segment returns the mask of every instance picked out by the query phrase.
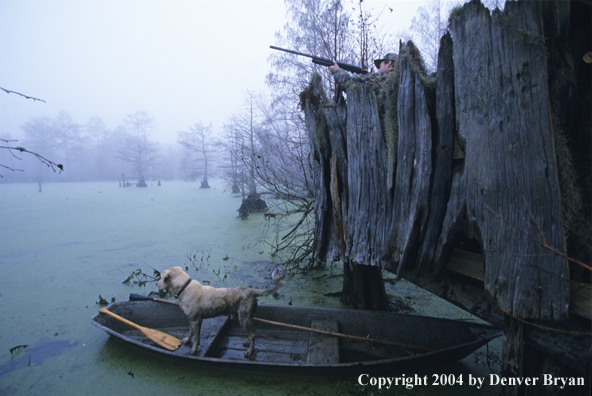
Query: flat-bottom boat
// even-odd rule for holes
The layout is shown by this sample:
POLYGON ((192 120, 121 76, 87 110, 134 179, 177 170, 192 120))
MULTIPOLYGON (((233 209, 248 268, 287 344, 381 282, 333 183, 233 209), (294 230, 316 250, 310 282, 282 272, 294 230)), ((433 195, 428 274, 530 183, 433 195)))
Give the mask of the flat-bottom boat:
MULTIPOLYGON (((501 330, 489 325, 456 320, 385 312, 290 306, 259 305, 255 317, 270 321, 318 329, 372 339, 373 342, 355 340, 277 326, 255 321, 256 329, 255 351, 249 358, 244 358, 246 334, 236 319, 224 316, 204 320, 201 329, 201 343, 195 355, 186 354, 191 346, 183 345, 175 351, 165 350, 148 339, 139 331, 110 316, 98 313, 90 322, 113 337, 141 350, 160 357, 179 362, 224 368, 269 371, 300 375, 345 376, 358 375, 364 373, 374 375, 391 375, 445 365, 460 360, 501 334, 501 330), (387 345, 373 341, 384 340, 401 346, 387 345)), ((123 301, 110 304, 108 310, 140 326, 161 331, 180 339, 188 335, 189 321, 178 306, 151 301, 123 301)))

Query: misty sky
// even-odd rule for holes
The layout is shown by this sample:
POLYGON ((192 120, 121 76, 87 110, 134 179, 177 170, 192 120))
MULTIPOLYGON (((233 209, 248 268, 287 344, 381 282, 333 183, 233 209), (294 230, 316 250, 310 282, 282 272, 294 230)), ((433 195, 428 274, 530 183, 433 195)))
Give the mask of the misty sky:
MULTIPOLYGON (((33 117, 42 116, 54 117, 62 110, 68 111, 75 123, 84 124, 94 115, 101 116, 109 129, 117 127, 127 115, 142 109, 155 119, 154 138, 164 143, 175 142, 178 131, 186 130, 195 123, 212 124, 215 132, 219 132, 230 115, 240 111, 245 90, 265 91, 264 78, 270 68, 268 61, 269 45, 276 44, 274 35, 286 24, 285 4, 281 0, 0 0, 0 87, 42 99, 47 103, 37 102, 0 91, 0 137, 20 138, 22 125, 33 117)), ((366 1, 366 7, 381 11, 385 5, 394 10, 383 12, 384 29, 393 34, 408 30, 413 16, 424 1, 366 1)))

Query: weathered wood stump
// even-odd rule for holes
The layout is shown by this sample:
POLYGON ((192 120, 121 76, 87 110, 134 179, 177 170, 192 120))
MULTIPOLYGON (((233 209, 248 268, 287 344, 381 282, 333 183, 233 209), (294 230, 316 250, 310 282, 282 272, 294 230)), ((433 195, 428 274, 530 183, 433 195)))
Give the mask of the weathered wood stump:
POLYGON ((239 215, 238 217, 242 219, 247 219, 250 213, 261 213, 265 211, 267 207, 266 202, 257 195, 248 195, 246 199, 243 200, 239 209, 238 208, 239 215))
POLYGON ((207 178, 205 178, 201 181, 200 188, 211 188, 208 182, 207 178))
POLYGON ((144 177, 140 177, 136 185, 136 187, 147 187, 147 185, 144 179, 144 177))
MULTIPOLYGON (((583 110, 591 108, 591 66, 580 60, 589 49, 590 22, 580 15, 590 15, 590 6, 577 2, 507 2, 505 10, 491 12, 476 0, 457 9, 451 17, 451 34, 442 38, 437 73, 427 77, 412 43, 402 44, 394 74, 383 86, 377 97, 370 87, 348 84, 346 106, 337 106, 326 98, 316 77, 302 96, 315 168, 314 173, 317 257, 322 260, 342 259, 346 266, 346 278, 356 278, 356 266, 383 267, 415 281, 483 317, 506 326, 508 338, 505 371, 531 369, 525 362, 528 356, 547 353, 562 364, 589 374, 589 355, 578 368, 578 353, 566 354, 560 349, 572 342, 589 351, 591 340, 559 335, 521 323, 532 321, 562 322, 569 318, 570 280, 590 282, 590 271, 579 264, 569 265, 566 255, 590 261, 591 159, 590 117, 583 110), (480 272, 470 271, 482 286, 451 275, 448 266, 452 251, 468 247, 478 259, 480 272), (561 348, 551 347, 553 338, 561 348)), ((356 282, 344 282, 344 291, 356 282)))

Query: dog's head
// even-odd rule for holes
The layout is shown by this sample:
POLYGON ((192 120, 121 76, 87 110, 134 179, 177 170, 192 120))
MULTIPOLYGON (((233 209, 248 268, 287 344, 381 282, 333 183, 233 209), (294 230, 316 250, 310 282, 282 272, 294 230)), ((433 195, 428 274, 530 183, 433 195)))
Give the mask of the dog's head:
POLYGON ((161 279, 157 282, 157 286, 159 290, 163 290, 167 289, 173 293, 177 290, 181 288, 187 281, 189 279, 189 275, 184 272, 181 267, 174 267, 164 271, 161 275, 161 279))

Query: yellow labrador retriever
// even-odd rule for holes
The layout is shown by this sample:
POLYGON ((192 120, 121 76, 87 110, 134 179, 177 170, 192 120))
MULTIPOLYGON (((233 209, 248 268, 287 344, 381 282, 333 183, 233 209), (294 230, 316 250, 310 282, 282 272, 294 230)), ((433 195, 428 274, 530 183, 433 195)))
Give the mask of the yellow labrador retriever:
POLYGON ((279 288, 279 284, 274 288, 265 290, 251 289, 246 287, 226 288, 217 288, 201 285, 198 281, 193 280, 179 266, 165 270, 162 274, 157 286, 159 290, 167 289, 177 297, 181 308, 190 321, 189 335, 181 341, 185 344, 190 344, 193 336, 193 344, 191 350, 186 354, 195 354, 200 343, 200 330, 203 319, 224 315, 233 315, 238 313, 239 322, 248 335, 248 339, 243 345, 248 348, 244 355, 247 357, 251 355, 254 349, 255 331, 253 319, 257 306, 257 296, 267 296, 273 293, 279 288))

